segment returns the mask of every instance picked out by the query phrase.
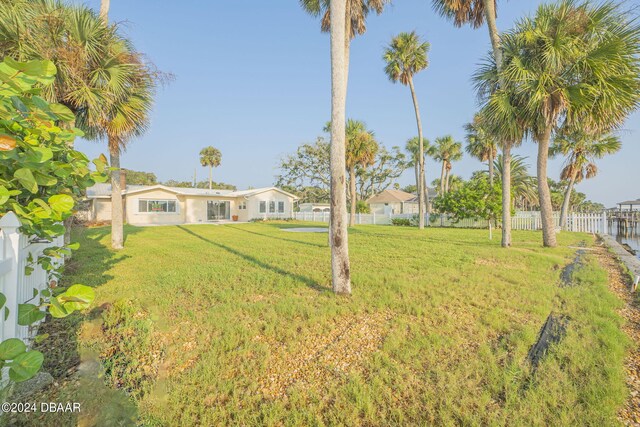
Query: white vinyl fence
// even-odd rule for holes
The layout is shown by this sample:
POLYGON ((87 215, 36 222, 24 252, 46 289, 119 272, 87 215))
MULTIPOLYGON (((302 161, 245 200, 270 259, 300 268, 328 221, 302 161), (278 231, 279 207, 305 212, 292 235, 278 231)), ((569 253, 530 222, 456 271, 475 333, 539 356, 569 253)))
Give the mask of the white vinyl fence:
POLYGON ((61 236, 51 241, 38 241, 19 232, 20 221, 12 211, 0 218, 0 290, 6 297, 6 304, 0 311, 0 341, 11 338, 19 338, 28 344, 36 329, 37 325, 21 326, 17 324, 18 304, 33 303, 37 305, 40 291, 48 287, 50 278, 49 273, 37 264, 37 260, 46 248, 54 246, 63 246, 65 237, 61 236), (28 276, 25 270, 27 266, 34 268, 28 276), (8 315, 5 320, 5 306, 8 311, 8 315))
MULTIPOLYGON (((569 213, 567 219, 567 230, 569 231, 607 234, 607 219, 606 212, 602 213, 569 213)), ((429 214, 426 222, 429 226, 436 227, 481 228, 488 228, 488 221, 483 219, 466 219, 455 222, 445 214, 429 214)), ((512 230, 539 230, 543 227, 539 210, 530 212, 516 212, 512 217, 512 230)), ((388 215, 371 213, 373 214, 356 214, 356 224, 390 225, 395 218, 411 219, 417 218, 416 214, 392 214, 388 215)), ((329 223, 329 212, 294 212, 294 219, 304 221, 329 223)), ((559 228, 560 212, 555 212, 554 217, 555 226, 559 228)))

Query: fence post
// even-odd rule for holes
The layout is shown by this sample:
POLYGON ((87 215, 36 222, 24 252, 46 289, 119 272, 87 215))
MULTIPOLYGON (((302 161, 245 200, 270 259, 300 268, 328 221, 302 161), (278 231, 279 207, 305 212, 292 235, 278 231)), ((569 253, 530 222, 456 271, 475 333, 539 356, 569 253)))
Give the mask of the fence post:
MULTIPOLYGON (((9 212, 0 219, 0 227, 4 236, 4 257, 11 262, 11 266, 10 270, 5 276, 4 285, 2 291, 6 298, 6 307, 9 311, 8 316, 4 322, 3 329, 3 338, 13 338, 17 336, 18 287, 19 277, 20 272, 18 272, 20 251, 20 234, 18 230, 21 224, 17 216, 13 212, 9 212)), ((0 315, 4 316, 4 310, 1 310, 0 315)))
POLYGON ((372 213, 373 217, 372 215, 373 225, 377 224, 376 223, 376 216, 375 212, 372 213))
POLYGON ((605 211, 603 211, 602 216, 602 233, 604 234, 608 234, 608 227, 607 216, 607 212, 605 211))

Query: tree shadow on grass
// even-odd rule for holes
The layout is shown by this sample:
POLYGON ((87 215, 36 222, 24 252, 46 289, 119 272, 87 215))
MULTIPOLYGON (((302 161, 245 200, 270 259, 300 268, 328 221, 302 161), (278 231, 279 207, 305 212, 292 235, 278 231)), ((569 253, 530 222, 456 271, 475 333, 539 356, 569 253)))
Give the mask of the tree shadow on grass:
POLYGON ((225 245, 206 238, 182 226, 178 225, 177 228, 197 238, 237 256, 242 258, 264 269, 272 271, 280 275, 285 276, 292 277, 306 284, 310 288, 322 293, 323 292, 330 292, 329 288, 323 286, 316 281, 306 276, 289 272, 279 267, 271 265, 252 256, 225 245))
MULTIPOLYGON (((232 229, 255 235, 264 237, 293 243, 298 244, 303 244, 309 246, 321 248, 327 248, 329 244, 320 244, 292 239, 281 237, 273 236, 275 235, 264 234, 231 225, 226 225, 227 228, 232 228, 232 229)), ((290 227, 286 227, 280 228, 276 227, 280 231, 284 228, 292 228, 290 227)))

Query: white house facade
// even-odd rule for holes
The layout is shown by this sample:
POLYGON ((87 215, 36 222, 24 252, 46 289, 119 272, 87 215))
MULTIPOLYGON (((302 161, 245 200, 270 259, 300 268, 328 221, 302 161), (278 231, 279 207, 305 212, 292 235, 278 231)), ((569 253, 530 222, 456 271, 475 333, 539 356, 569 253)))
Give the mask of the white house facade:
MULTIPOLYGON (((125 222, 134 225, 167 225, 229 221, 248 221, 253 219, 288 218, 293 217, 293 207, 296 196, 275 187, 260 188, 241 191, 171 187, 160 185, 147 186, 129 185, 122 192, 125 222)), ((111 221, 111 184, 97 184, 87 189, 88 212, 83 216, 90 221, 111 221)))

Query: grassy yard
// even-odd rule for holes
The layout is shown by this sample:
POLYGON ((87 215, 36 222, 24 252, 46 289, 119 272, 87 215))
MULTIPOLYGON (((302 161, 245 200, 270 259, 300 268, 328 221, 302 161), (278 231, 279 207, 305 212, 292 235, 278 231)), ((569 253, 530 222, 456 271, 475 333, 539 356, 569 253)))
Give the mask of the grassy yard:
POLYGON ((573 260, 578 243, 594 244, 590 235, 561 233, 557 249, 543 249, 539 232, 514 232, 514 248, 501 250, 498 239, 487 240, 487 231, 364 226, 350 229, 353 297, 335 297, 330 290, 329 252, 326 234, 284 232, 280 228, 301 225, 289 223, 244 224, 127 228, 126 248, 118 253, 110 252, 108 228, 81 229, 75 234, 81 245, 64 280, 96 287, 96 308, 90 313, 47 326, 77 338, 77 344, 62 351, 49 349, 49 371, 65 377, 67 367, 81 360, 79 381, 69 380, 59 393, 85 396, 86 408, 101 407, 103 413, 83 414, 94 418, 126 413, 145 425, 488 425, 616 425, 616 410, 626 397, 622 362, 627 344, 616 309, 622 304, 607 290, 606 275, 590 256, 573 277, 574 286, 559 287, 562 268, 573 260), (566 337, 543 359, 534 374, 526 356, 551 311, 570 318, 566 337), (89 378, 99 372, 95 360, 102 361, 105 383, 89 378), (80 389, 88 383, 90 398, 80 389), (128 398, 112 390, 126 390, 128 398))

